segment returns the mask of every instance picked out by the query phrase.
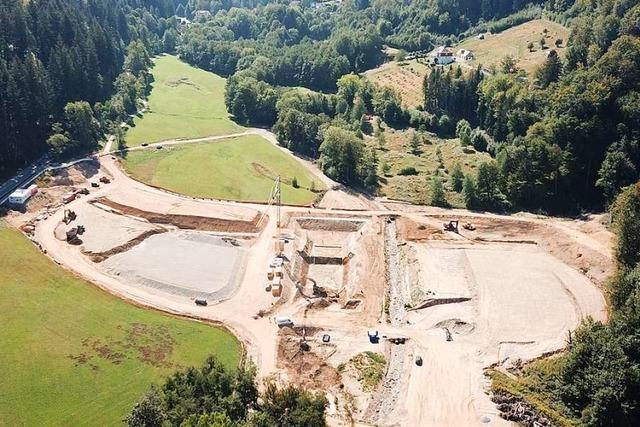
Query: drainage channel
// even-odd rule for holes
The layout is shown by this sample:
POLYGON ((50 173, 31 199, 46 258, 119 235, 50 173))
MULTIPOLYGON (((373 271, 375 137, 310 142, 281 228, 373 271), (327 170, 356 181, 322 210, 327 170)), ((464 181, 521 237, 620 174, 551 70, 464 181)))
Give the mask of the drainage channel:
MULTIPOLYGON (((388 366, 384 377, 365 414, 365 421, 377 425, 383 420, 396 408, 401 393, 401 380, 406 360, 406 345, 392 345, 390 349, 388 366)), ((403 271, 397 239, 397 231, 396 224, 393 220, 387 222, 385 228, 385 255, 387 263, 388 295, 388 316, 391 326, 400 327, 406 323, 406 314, 403 287, 403 271)))

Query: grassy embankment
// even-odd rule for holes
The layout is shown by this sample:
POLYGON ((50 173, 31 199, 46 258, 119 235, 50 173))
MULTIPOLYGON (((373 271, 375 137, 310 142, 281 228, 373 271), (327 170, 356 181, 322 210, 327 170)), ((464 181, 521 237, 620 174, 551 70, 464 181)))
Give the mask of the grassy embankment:
POLYGON ((242 347, 232 334, 222 329, 138 308, 102 291, 62 269, 41 254, 23 235, 0 222, 0 298, 0 340, 2 347, 0 354, 0 425, 14 426, 21 425, 75 426, 86 425, 120 425, 123 418, 152 383, 160 383, 163 377, 182 367, 198 365, 210 354, 215 354, 229 369, 238 365, 242 347))
MULTIPOLYGON (((165 146, 163 150, 151 149, 127 153, 124 162, 125 169, 135 178, 152 185, 190 196, 243 201, 266 202, 269 198, 274 178, 280 174, 283 180, 282 199, 284 203, 305 205, 310 203, 318 196, 311 188, 319 191, 325 189, 325 185, 311 175, 301 163, 257 135, 178 146, 165 146), (291 181, 296 177, 299 188, 294 188, 291 181)), ((225 79, 214 74, 194 68, 172 56, 164 56, 156 59, 153 71, 155 82, 149 99, 150 111, 136 120, 136 126, 129 130, 126 137, 128 146, 177 138, 192 138, 240 132, 244 129, 231 121, 225 109, 224 98, 225 79)))
POLYGON ((517 60, 517 66, 529 73, 533 73, 545 60, 550 49, 556 49, 560 56, 564 56, 566 44, 570 33, 569 29, 557 23, 544 19, 537 19, 516 26, 496 34, 486 34, 484 40, 480 40, 475 37, 470 38, 455 46, 454 50, 463 49, 470 50, 474 55, 474 60, 467 62, 470 66, 474 67, 480 64, 489 69, 493 66, 499 67, 503 58, 509 54, 517 60), (556 39, 563 39, 563 44, 558 48, 554 47, 556 39), (546 45, 549 49, 541 49, 540 40, 544 37, 546 45), (531 52, 527 47, 529 43, 533 43, 534 47, 531 52), (547 34, 543 33, 546 28, 547 34))
POLYGON ((220 199, 263 202, 268 200, 275 176, 280 174, 282 181, 282 199, 283 203, 305 205, 310 203, 316 198, 316 193, 310 190, 313 181, 316 190, 324 189, 324 185, 319 181, 299 162, 259 136, 250 135, 241 137, 212 142, 166 147, 161 150, 152 149, 130 152, 125 162, 125 168, 133 177, 147 183, 189 196, 220 199), (299 188, 294 188, 291 181, 296 177, 299 188))
POLYGON ((225 107, 224 98, 225 79, 212 73, 188 65, 174 56, 167 55, 155 58, 155 65, 152 70, 154 81, 148 104, 149 110, 140 117, 135 118, 134 125, 126 134, 126 142, 128 146, 137 146, 142 144, 177 138, 192 138, 241 132, 242 128, 230 119, 225 107))

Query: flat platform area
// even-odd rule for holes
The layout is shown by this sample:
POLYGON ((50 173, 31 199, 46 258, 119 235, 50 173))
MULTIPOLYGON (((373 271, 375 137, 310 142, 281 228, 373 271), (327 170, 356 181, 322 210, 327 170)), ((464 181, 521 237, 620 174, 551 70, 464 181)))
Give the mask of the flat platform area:
POLYGON ((130 250, 113 256, 102 263, 102 267, 110 274, 124 281, 178 295, 216 300, 225 299, 232 295, 241 281, 246 264, 246 250, 242 242, 232 241, 204 232, 176 231, 152 236, 130 250))

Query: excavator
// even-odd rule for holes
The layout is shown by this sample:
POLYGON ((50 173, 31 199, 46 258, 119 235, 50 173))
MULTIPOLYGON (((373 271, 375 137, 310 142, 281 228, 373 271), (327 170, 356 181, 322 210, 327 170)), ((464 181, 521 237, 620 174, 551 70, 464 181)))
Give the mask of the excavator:
POLYGON ((458 220, 452 220, 447 223, 444 223, 443 226, 444 231, 449 231, 453 232, 458 233, 459 229, 458 230, 459 222, 458 220))
POLYGON ((73 211, 69 209, 65 209, 64 211, 64 215, 63 222, 68 225, 70 223, 76 219, 77 217, 76 213, 73 211))

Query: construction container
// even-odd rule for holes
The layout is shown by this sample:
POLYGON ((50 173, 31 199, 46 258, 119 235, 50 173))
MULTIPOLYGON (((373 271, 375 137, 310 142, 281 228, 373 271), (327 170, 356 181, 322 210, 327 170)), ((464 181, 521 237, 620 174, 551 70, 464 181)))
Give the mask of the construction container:
POLYGON ((273 285, 271 288, 271 292, 273 297, 280 297, 282 293, 282 285, 273 285))
POLYGON ((63 203, 67 204, 75 200, 76 198, 76 194, 74 193, 69 193, 65 195, 64 195, 62 199, 63 203))

